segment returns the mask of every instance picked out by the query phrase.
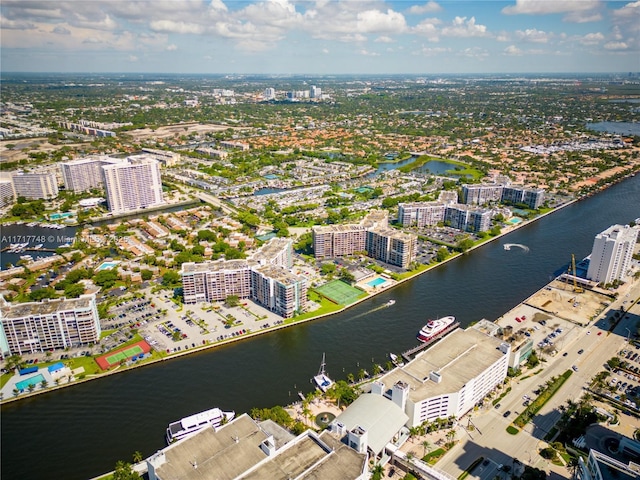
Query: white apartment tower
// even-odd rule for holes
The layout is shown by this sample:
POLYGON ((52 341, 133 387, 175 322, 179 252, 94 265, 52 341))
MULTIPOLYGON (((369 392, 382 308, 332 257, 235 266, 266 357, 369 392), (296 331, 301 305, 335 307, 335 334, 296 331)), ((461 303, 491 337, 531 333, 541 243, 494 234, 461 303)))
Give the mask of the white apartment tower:
POLYGON ((57 197, 58 193, 58 185, 55 173, 24 173, 20 172, 12 176, 15 193, 17 197, 24 197, 28 199, 49 199, 57 197))
POLYGON ((271 100, 275 99, 276 95, 275 88, 271 87, 269 87, 264 90, 263 95, 264 100, 271 100))
POLYGON ((107 199, 110 211, 114 213, 122 213, 159 205, 164 203, 160 173, 159 162, 153 159, 141 155, 129 157, 127 161, 103 166, 102 168, 107 199))
POLYGON ((116 159, 105 156, 96 156, 64 162, 60 163, 61 172, 66 190, 76 192, 82 192, 98 188, 100 189, 104 188, 102 166, 105 165, 117 163, 122 160, 116 159))
POLYGON ((2 355, 20 355, 47 351, 51 349, 72 347, 92 343, 96 343, 100 340, 101 328, 96 303, 95 295, 84 295, 76 299, 59 299, 17 304, 9 304, 0 296, 0 348, 2 355))
POLYGON ((638 237, 638 228, 619 225, 613 225, 596 236, 594 241, 587 273, 587 278, 596 282, 606 284, 611 283, 615 280, 624 280, 630 267, 635 245, 638 237))

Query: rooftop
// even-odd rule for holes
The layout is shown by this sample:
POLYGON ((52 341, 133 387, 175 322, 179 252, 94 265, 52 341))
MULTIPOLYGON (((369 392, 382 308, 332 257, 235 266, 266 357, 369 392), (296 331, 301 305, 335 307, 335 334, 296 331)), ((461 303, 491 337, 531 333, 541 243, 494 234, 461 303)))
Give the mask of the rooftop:
POLYGON ((409 418, 399 406, 381 395, 370 393, 361 395, 342 413, 331 423, 339 422, 343 424, 348 431, 358 426, 364 428, 368 433, 368 446, 374 453, 379 454, 398 432, 409 418))
POLYGON ((416 358, 401 368, 395 369, 380 379, 386 386, 393 385, 400 381, 407 383, 410 388, 409 398, 413 401, 419 401, 423 399, 460 390, 470 379, 478 376, 494 363, 505 355, 498 348, 504 342, 471 328, 466 330, 456 329, 439 342, 416 356, 416 358), (429 372, 438 372, 442 379, 439 384, 429 380, 429 372))
POLYGON ((63 298, 50 300, 45 300, 41 302, 33 302, 14 304, 3 303, 0 309, 1 314, 0 318, 12 319, 25 317, 33 315, 46 315, 58 312, 77 310, 82 310, 90 308, 95 299, 95 295, 84 295, 78 298, 70 299, 63 298))

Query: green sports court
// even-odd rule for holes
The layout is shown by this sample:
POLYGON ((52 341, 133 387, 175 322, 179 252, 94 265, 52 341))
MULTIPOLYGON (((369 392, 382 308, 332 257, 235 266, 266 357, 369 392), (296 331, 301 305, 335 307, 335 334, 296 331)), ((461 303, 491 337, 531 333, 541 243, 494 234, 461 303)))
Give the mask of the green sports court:
POLYGON ((358 288, 353 287, 340 280, 334 280, 314 289, 318 292, 318 293, 331 301, 338 304, 345 305, 352 303, 358 299, 364 292, 358 288))
POLYGON ((106 354, 97 358, 96 361, 102 370, 106 370, 114 366, 119 365, 122 361, 126 361, 142 357, 152 349, 146 341, 141 341, 134 344, 106 354))

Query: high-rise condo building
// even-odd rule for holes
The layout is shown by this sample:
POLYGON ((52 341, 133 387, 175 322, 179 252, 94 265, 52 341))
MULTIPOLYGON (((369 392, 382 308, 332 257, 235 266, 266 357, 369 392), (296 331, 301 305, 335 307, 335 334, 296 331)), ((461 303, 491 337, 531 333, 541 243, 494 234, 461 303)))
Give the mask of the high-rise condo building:
POLYGON ((164 203, 160 173, 159 162, 144 155, 138 155, 133 157, 128 157, 126 161, 102 166, 108 205, 111 212, 116 213, 128 212, 163 204, 164 203))
POLYGON ((638 237, 638 228, 619 225, 613 225, 602 232, 596 235, 591 254, 587 275, 587 279, 605 284, 611 283, 615 280, 624 280, 630 267, 635 245, 638 237))
POLYGON ((483 209, 472 206, 458 204, 456 205, 447 205, 445 211, 444 221, 452 227, 463 231, 480 232, 489 230, 491 223, 492 214, 491 210, 483 209))
POLYGON ((223 260, 199 263, 183 263, 181 272, 185 303, 224 301, 229 295, 235 295, 241 298, 249 298, 259 303, 271 311, 285 318, 290 318, 307 307, 307 282, 305 278, 291 273, 289 269, 293 263, 293 251, 291 239, 273 238, 248 260, 223 260))
POLYGON ((504 186, 500 184, 481 184, 477 185, 463 185, 462 190, 463 198, 461 203, 470 204, 475 204, 480 205, 492 202, 496 203, 501 201, 504 186))
POLYGON ((9 304, 0 296, 0 347, 3 355, 23 354, 41 352, 52 349, 72 347, 99 342, 101 330, 95 295, 84 295, 76 299, 58 299, 16 304, 9 304))
POLYGON ((76 192, 82 192, 94 189, 104 189, 104 184, 102 166, 118 163, 123 160, 117 159, 106 156, 93 156, 85 158, 60 163, 61 172, 66 190, 76 192))
POLYGON ((12 181, 14 186, 14 190, 17 197, 24 197, 28 199, 51 199, 57 197, 58 193, 58 185, 55 173, 26 173, 20 172, 12 175, 12 181))
POLYGON ((444 203, 432 202, 418 202, 414 203, 403 203, 399 204, 398 217, 398 223, 405 227, 416 226, 416 227, 435 226, 440 222, 444 221, 445 207, 444 203))

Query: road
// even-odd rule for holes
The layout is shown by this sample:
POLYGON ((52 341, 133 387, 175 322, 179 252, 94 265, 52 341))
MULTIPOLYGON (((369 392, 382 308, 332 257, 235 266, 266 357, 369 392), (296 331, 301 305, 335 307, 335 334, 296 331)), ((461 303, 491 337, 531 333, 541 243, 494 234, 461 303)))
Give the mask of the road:
MULTIPOLYGON (((548 359, 541 373, 521 380, 515 379, 511 382, 512 391, 501 401, 498 409, 490 407, 471 413, 471 421, 478 429, 468 433, 462 426, 467 426, 467 417, 460 420, 457 445, 438 462, 437 467, 456 478, 480 455, 497 463, 511 466, 514 458, 525 464, 546 470, 551 478, 569 478, 569 471, 565 468, 552 465, 540 457, 537 452, 546 446, 543 438, 552 428, 561 416, 560 406, 571 400, 577 400, 582 396, 583 390, 596 373, 602 370, 606 360, 616 355, 627 343, 627 328, 634 332, 640 313, 640 281, 636 281, 623 287, 617 299, 599 316, 580 332, 565 343, 556 356, 548 359), (550 379, 563 373, 575 365, 578 369, 520 433, 513 435, 506 432, 507 427, 523 409, 524 395, 535 398, 533 391, 550 379), (621 307, 629 309, 629 318, 624 317, 612 333, 601 329, 608 325, 607 314, 621 307), (507 419, 502 416, 507 410, 511 412, 507 419), (585 350, 579 355, 578 350, 585 350)), ((480 476, 472 475, 468 478, 483 478, 482 472, 480 476)))

